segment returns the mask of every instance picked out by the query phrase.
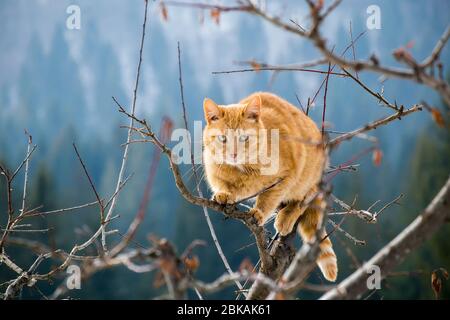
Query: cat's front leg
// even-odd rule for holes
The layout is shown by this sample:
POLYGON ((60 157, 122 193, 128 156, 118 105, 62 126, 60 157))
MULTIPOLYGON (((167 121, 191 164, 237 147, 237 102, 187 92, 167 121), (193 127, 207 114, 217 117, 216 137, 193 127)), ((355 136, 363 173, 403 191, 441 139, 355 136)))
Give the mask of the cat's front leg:
POLYGON ((256 220, 259 226, 264 225, 273 212, 276 210, 283 199, 289 183, 288 180, 280 183, 271 189, 268 190, 257 196, 255 205, 249 212, 256 220))

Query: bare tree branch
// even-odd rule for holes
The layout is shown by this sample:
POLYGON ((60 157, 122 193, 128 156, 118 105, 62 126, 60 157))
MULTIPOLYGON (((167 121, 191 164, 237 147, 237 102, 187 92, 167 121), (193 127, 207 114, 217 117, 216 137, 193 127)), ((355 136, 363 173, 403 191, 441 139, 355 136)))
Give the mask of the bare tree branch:
POLYGON ((423 105, 415 105, 410 108, 405 110, 402 108, 396 113, 389 116, 372 122, 360 128, 355 130, 339 136, 333 139, 331 139, 329 143, 330 147, 333 147, 360 134, 377 128, 381 126, 385 125, 395 120, 400 119, 404 116, 411 114, 415 112, 423 110, 423 105))
MULTIPOLYGON (((100 223, 102 226, 105 222, 105 218, 104 214, 105 208, 103 202, 100 197, 97 191, 89 173, 80 155, 75 143, 73 143, 73 147, 79 161, 88 180, 92 190, 94 193, 98 203, 100 211, 100 223)), ((106 251, 106 247, 103 247, 104 251, 106 251)))
MULTIPOLYGON (((111 204, 105 218, 106 220, 110 218, 114 211, 116 205, 118 192, 122 183, 128 156, 129 144, 128 144, 131 140, 132 133, 132 129, 129 129, 127 135, 127 144, 125 147, 120 168, 115 190, 116 196, 112 200, 111 204)), ((137 68, 135 84, 133 94, 133 100, 131 110, 131 114, 135 114, 136 106, 137 92, 139 84, 140 75, 142 60, 145 37, 145 31, 146 27, 147 19, 148 0, 145 0, 144 19, 142 29, 142 33, 139 52, 139 60, 137 68)), ((106 244, 105 225, 102 225, 102 244, 104 248, 106 248, 106 244)), ((129 118, 130 122, 129 126, 132 127, 134 126, 134 118, 129 118)))
MULTIPOLYGON (((24 179, 23 188, 22 203, 22 207, 20 212, 22 215, 25 211, 25 204, 27 193, 28 178, 29 168, 29 157, 26 158, 25 168, 24 179)), ((25 131, 26 134, 28 138, 27 153, 28 154, 31 156, 32 136, 25 131)))
POLYGON ((368 290, 366 281, 369 275, 368 270, 373 266, 379 266, 382 278, 386 277, 393 269, 401 263, 406 256, 432 236, 436 231, 450 219, 450 177, 443 187, 424 211, 408 226, 390 242, 361 267, 343 281, 334 289, 328 292, 320 298, 324 300, 335 299, 359 299, 368 290))
POLYGON ((448 41, 450 37, 450 26, 449 26, 438 41, 432 52, 420 65, 421 68, 426 68, 431 66, 438 60, 443 49, 448 41))
MULTIPOLYGON (((207 207, 204 205, 202 205, 203 212, 212 238, 215 246, 220 257, 224 265, 227 272, 231 275, 233 274, 232 269, 223 251, 211 220, 209 214, 207 207)), ((181 57, 180 45, 178 41, 178 58, 179 80, 181 100, 183 119, 186 132, 189 132, 186 110, 184 95, 182 75, 181 57)), ((200 183, 199 179, 197 175, 197 171, 194 160, 194 155, 192 149, 191 141, 189 139, 189 146, 191 161, 192 168, 194 176, 194 181, 196 186, 196 190, 199 197, 203 198, 203 194, 200 187, 200 183)), ((239 280, 234 280, 235 283, 239 290, 243 290, 243 287, 239 280)))

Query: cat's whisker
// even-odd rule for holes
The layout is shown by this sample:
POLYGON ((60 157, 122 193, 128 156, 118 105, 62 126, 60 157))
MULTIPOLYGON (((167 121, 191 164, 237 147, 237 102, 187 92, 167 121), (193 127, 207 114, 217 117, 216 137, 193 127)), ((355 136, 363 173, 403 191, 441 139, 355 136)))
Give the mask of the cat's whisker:
POLYGON ((239 248, 234 251, 236 253, 243 250, 248 248, 254 245, 256 245, 256 242, 252 242, 252 243, 247 244, 239 248))
MULTIPOLYGON (((259 265, 261 261, 259 258, 257 262, 255 265, 252 270, 251 274, 253 274, 255 272, 259 265)), ((245 288, 248 283, 250 279, 250 277, 247 277, 247 278, 243 285, 243 288, 245 288)), ((243 293, 239 293, 239 294, 236 298, 236 300, 238 300, 240 296, 243 293)))
POLYGON ((252 207, 242 203, 237 204, 249 210, 253 208, 252 207))
POLYGON ((204 166, 199 166, 201 167, 197 167, 194 171, 193 166, 191 172, 189 176, 188 181, 196 174, 198 178, 199 173, 200 174, 200 178, 197 185, 196 184, 196 189, 200 184, 200 183, 205 175, 205 171, 203 167, 204 166))
POLYGON ((205 176, 205 173, 203 173, 198 181, 197 186, 196 184, 196 188, 199 188, 200 185, 205 176))
POLYGON ((194 167, 191 166, 188 170, 185 170, 187 171, 183 173, 181 177, 184 178, 186 175, 194 170, 194 167))
POLYGON ((222 167, 223 165, 223 163, 220 163, 217 172, 218 170, 217 175, 220 176, 222 167))
POLYGON ((189 176, 187 175, 191 176, 188 174, 192 174, 194 170, 194 167, 197 171, 197 169, 194 164, 194 166, 191 165, 182 175, 182 178, 189 176))
POLYGON ((186 180, 189 181, 193 178, 195 171, 193 170, 192 169, 189 175, 186 180))
POLYGON ((201 177, 200 176, 200 181, 205 177, 206 173, 207 172, 203 169, 200 173, 201 177))
POLYGON ((267 223, 269 223, 273 221, 274 221, 276 216, 275 215, 271 216, 271 217, 267 219, 267 223))
POLYGON ((315 146, 319 146, 323 144, 323 140, 321 138, 320 140, 306 139, 304 137, 293 135, 286 135, 286 134, 280 136, 280 140, 291 141, 299 142, 300 143, 315 146))

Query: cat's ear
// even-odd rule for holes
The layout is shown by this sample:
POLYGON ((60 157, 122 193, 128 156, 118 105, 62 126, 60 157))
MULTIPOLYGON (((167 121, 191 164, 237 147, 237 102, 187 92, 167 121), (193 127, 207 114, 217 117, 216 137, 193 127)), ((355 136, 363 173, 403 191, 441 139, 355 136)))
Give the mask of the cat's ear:
POLYGON ((259 119, 262 101, 260 95, 255 95, 252 99, 246 106, 244 110, 244 116, 248 119, 258 121, 259 119))
POLYGON ((222 115, 222 113, 217 104, 212 100, 208 98, 204 98, 203 104, 205 119, 206 120, 208 124, 219 119, 222 115))

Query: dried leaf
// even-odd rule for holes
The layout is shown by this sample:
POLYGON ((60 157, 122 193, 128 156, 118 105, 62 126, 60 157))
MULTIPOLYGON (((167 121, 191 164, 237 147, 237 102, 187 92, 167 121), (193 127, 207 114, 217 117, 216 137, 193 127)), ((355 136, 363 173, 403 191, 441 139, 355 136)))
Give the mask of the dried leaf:
POLYGON ((239 267, 239 271, 244 271, 244 270, 250 273, 254 271, 254 266, 249 258, 245 258, 241 263, 239 267))
POLYGON ((256 72, 260 71, 262 66, 261 65, 261 64, 253 60, 253 61, 250 62, 251 67, 256 71, 258 71, 256 72))
POLYGON ((415 63, 415 61, 412 55, 403 47, 401 47, 393 51, 393 56, 398 60, 407 62, 411 64, 415 63))
POLYGON ((317 11, 319 11, 323 8, 324 4, 324 0, 318 0, 315 7, 316 7, 317 11))
POLYGON ((210 15, 214 22, 218 25, 220 24, 220 17, 221 11, 218 9, 212 9, 210 13, 210 15))
POLYGON ((403 47, 399 47, 401 48, 398 48, 393 51, 393 55, 397 60, 402 58, 404 54, 405 50, 403 47))
POLYGON ((193 271, 197 270, 200 264, 199 258, 196 256, 191 257, 193 258, 187 257, 184 259, 184 263, 187 269, 191 270, 189 271, 193 271))
POLYGON ((160 140, 164 143, 166 143, 170 138, 173 128, 173 122, 170 118, 166 117, 164 117, 163 120, 161 136, 160 140))
POLYGON ((160 6, 161 14, 163 18, 164 21, 168 21, 168 11, 166 6, 164 2, 160 2, 160 6))
POLYGON ((275 298, 275 300, 286 300, 286 299, 285 295, 281 292, 277 292, 279 293, 276 293, 275 298))
POLYGON ((436 300, 437 299, 439 299, 442 287, 442 281, 438 275, 436 271, 433 271, 431 275, 431 285, 435 295, 436 300))
POLYGON ((165 282, 164 276, 162 272, 157 272, 155 275, 153 282, 153 286, 156 288, 159 288, 166 283, 165 282))
POLYGON ((449 278, 449 274, 447 270, 443 268, 440 268, 441 271, 446 280, 450 279, 449 278))
POLYGON ((439 109, 435 108, 431 108, 431 110, 430 111, 433 119, 439 127, 444 128, 445 126, 445 122, 443 117, 442 114, 439 109))
POLYGON ((406 44, 406 48, 408 49, 412 49, 414 47, 415 43, 415 42, 416 41, 412 40, 410 41, 406 44))
POLYGON ((375 166, 380 166, 382 161, 383 153, 380 149, 379 150, 378 148, 374 150, 372 158, 373 162, 375 166))

